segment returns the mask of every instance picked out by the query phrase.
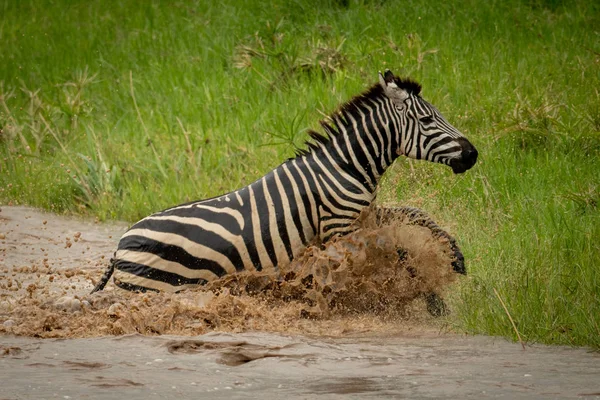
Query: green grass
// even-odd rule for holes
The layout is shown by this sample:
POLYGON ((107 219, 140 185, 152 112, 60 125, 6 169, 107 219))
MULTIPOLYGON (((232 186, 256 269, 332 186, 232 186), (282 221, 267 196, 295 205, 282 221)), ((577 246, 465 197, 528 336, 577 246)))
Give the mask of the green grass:
POLYGON ((421 81, 424 95, 476 144, 481 154, 477 167, 462 176, 454 176, 445 166, 399 160, 384 179, 380 199, 423 207, 455 234, 467 257, 470 276, 450 295, 454 310, 449 322, 458 330, 517 338, 494 289, 504 301, 523 338, 527 341, 600 347, 600 19, 600 5, 589 1, 448 1, 437 4, 427 1, 329 1, 163 2, 1 1, 0 11, 0 203, 27 204, 62 213, 79 213, 110 219, 134 221, 154 211, 189 200, 211 196, 246 185, 292 155, 324 114, 377 80, 376 72, 386 67, 421 81))

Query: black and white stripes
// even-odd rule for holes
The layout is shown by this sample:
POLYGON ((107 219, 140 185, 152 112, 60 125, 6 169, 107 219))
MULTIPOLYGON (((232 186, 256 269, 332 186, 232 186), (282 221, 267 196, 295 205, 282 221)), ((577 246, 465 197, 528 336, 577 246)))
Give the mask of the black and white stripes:
POLYGON ((326 121, 321 122, 325 135, 311 131, 312 140, 304 150, 252 184, 228 194, 171 208, 145 218, 134 225, 122 237, 111 265, 94 291, 103 289, 114 268, 114 282, 124 289, 178 291, 187 287, 199 285, 239 271, 274 270, 288 263, 302 252, 308 243, 318 240, 325 241, 335 235, 348 234, 360 212, 371 203, 380 177, 399 155, 446 164, 456 173, 464 172, 476 163, 477 151, 436 109, 420 97, 420 86, 415 82, 394 77, 390 71, 386 71, 378 84, 344 105, 326 121))

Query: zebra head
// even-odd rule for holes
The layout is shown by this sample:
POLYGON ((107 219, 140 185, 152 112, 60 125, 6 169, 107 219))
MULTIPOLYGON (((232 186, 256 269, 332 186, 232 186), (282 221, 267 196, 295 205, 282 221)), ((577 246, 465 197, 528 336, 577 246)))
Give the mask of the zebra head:
POLYGON ((421 159, 449 165, 456 174, 465 172, 477 162, 478 153, 474 146, 454 127, 448 123, 438 110, 419 95, 421 87, 418 83, 408 80, 404 80, 394 76, 391 71, 386 70, 384 74, 379 73, 379 82, 385 94, 392 104, 395 111, 393 114, 399 126, 396 139, 398 154, 415 159, 421 159))

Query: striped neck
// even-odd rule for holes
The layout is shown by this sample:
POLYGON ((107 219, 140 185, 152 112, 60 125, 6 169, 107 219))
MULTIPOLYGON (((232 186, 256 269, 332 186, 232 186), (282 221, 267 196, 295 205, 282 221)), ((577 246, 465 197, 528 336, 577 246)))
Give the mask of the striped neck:
POLYGON ((395 117, 390 100, 382 94, 377 96, 364 96, 353 100, 350 107, 346 105, 337 113, 332 116, 329 123, 322 123, 329 136, 329 140, 321 142, 319 148, 313 150, 317 154, 322 154, 334 160, 337 165, 360 182, 369 191, 374 192, 382 175, 398 156, 397 152, 398 146, 397 140, 400 123, 395 117))

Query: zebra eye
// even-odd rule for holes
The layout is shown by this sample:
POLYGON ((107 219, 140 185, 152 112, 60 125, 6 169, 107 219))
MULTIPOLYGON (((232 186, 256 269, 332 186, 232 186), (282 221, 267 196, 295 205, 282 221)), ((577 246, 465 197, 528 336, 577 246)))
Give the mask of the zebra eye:
POLYGON ((432 116, 430 115, 422 117, 419 118, 419 119, 421 123, 426 124, 430 124, 434 122, 434 120, 432 116))

